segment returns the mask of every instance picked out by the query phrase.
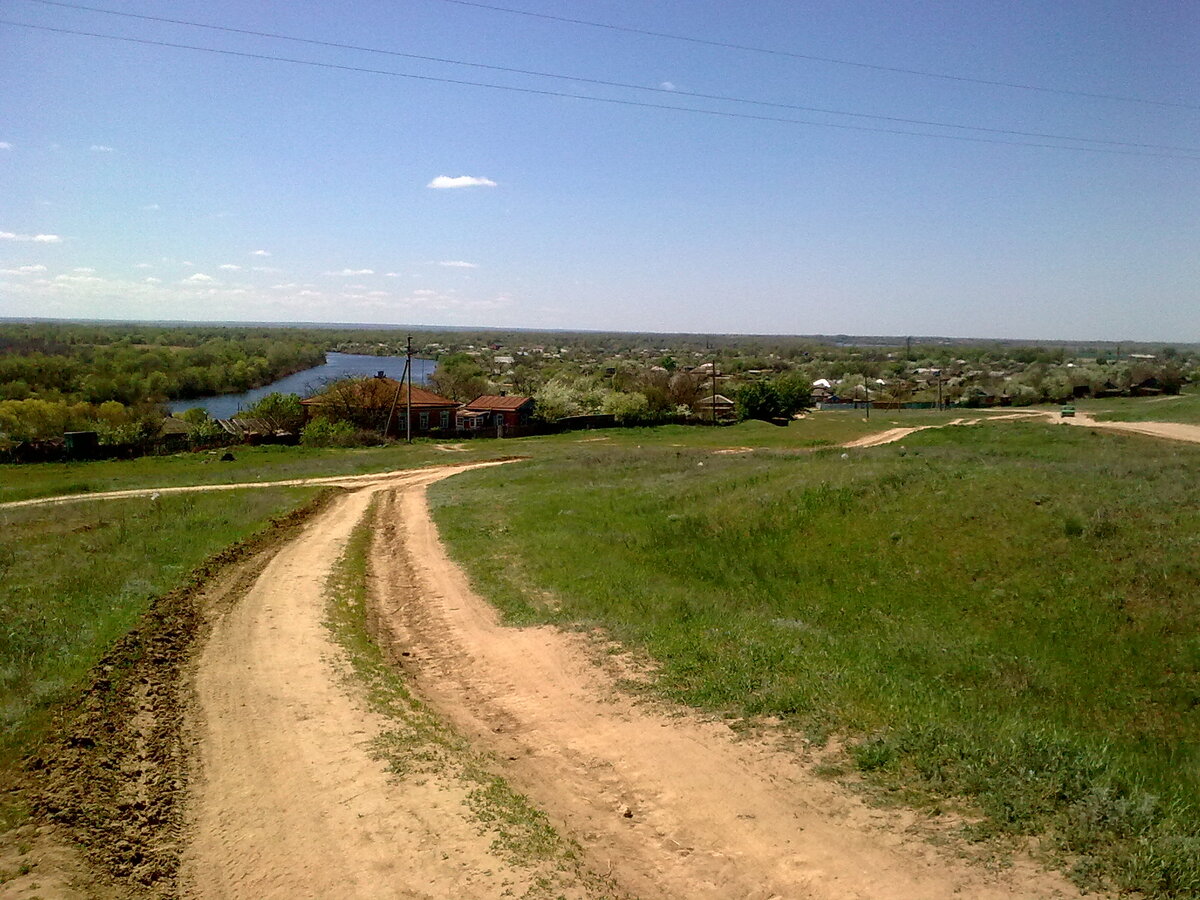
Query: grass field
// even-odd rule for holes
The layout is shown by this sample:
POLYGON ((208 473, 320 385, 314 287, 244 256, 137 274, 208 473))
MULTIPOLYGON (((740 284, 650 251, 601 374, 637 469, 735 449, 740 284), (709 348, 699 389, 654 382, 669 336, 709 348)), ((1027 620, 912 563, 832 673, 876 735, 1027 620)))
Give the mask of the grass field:
POLYGON ((502 440, 479 438, 461 442, 418 440, 414 444, 352 450, 275 446, 231 448, 236 460, 222 463, 218 453, 187 453, 130 460, 16 465, 0 465, 0 503, 41 497, 137 488, 278 480, 335 475, 353 475, 511 455, 561 455, 572 451, 581 442, 605 442, 615 446, 634 447, 646 441, 693 447, 745 446, 784 448, 805 448, 837 443, 900 424, 936 424, 954 418, 949 412, 917 411, 878 411, 867 420, 862 413, 840 412, 820 413, 782 428, 757 421, 720 428, 675 426, 620 429, 502 440))
POLYGON ((169 495, 156 499, 131 499, 92 504, 0 511, 0 770, 5 769, 39 732, 53 706, 77 688, 87 672, 116 640, 129 631, 153 599, 181 585, 204 560, 264 526, 271 517, 287 512, 316 493, 312 488, 270 489, 212 495, 169 495))
POLYGON ((896 445, 845 453, 725 455, 661 440, 639 450, 596 443, 515 466, 463 474, 431 489, 438 525, 477 585, 515 621, 602 626, 657 660, 660 690, 672 698, 732 716, 774 716, 818 739, 832 735, 849 742, 849 762, 879 787, 916 804, 962 798, 984 817, 973 833, 1038 833, 1063 852, 1081 883, 1102 879, 1158 897, 1200 896, 1200 448, 1038 425, 1010 424, 924 431, 896 445))
POLYGON ((1087 413, 1102 421, 1163 421, 1190 424, 1200 424, 1200 393, 1187 392, 1178 395, 1143 398, 1117 398, 1102 400, 1082 401, 1078 406, 1079 410, 1087 413))

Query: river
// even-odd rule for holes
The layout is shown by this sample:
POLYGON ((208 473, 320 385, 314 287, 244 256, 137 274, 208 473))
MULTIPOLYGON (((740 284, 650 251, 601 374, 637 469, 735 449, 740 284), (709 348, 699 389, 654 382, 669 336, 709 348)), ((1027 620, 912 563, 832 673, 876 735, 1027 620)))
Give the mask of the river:
MULTIPOLYGON (((167 404, 172 414, 196 407, 204 408, 213 419, 228 419, 270 393, 295 393, 305 398, 318 391, 326 384, 350 376, 372 376, 381 371, 388 377, 400 379, 404 371, 405 357, 350 354, 331 352, 326 355, 326 363, 285 377, 271 384, 241 393, 227 394, 173 401, 167 404)), ((413 357, 413 384, 423 384, 436 366, 436 361, 413 357)))

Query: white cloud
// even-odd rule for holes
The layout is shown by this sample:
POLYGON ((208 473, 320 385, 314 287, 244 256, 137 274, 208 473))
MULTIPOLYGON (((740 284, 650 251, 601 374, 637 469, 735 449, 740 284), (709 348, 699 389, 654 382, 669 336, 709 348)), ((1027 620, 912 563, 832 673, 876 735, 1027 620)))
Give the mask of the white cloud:
POLYGON ((161 279, 154 277, 148 277, 144 279, 144 283, 149 284, 157 284, 161 283, 161 279))
POLYGON ((350 277, 364 275, 371 275, 375 274, 373 269, 361 269, 355 270, 347 268, 337 272, 328 272, 325 274, 332 276, 350 277))
POLYGON ((73 272, 83 274, 94 274, 96 270, 91 267, 76 267, 72 269, 73 272))
POLYGON ((152 269, 154 265, 147 263, 140 263, 133 266, 136 269, 152 269))
POLYGON ((477 186, 494 187, 497 183, 485 177, 466 176, 466 175, 453 177, 442 175, 434 178, 426 187, 434 189, 445 189, 477 186))
POLYGON ((676 86, 673 82, 669 81, 662 81, 659 86, 662 90, 672 91, 676 90, 676 86))
POLYGON ((0 150, 10 150, 14 149, 13 143, 5 142, 0 142, 0 150))
POLYGON ((444 267, 461 268, 467 268, 471 269, 478 268, 478 264, 460 260, 445 260, 437 263, 437 265, 444 267))
POLYGON ((160 205, 156 203, 152 203, 143 206, 140 208, 144 211, 157 211, 161 209, 160 205))
POLYGON ((267 257, 272 256, 270 252, 263 249, 259 249, 257 250, 251 251, 249 255, 259 257, 267 257))
POLYGON ((44 265, 27 265, 11 269, 6 269, 0 270, 0 274, 17 275, 23 275, 40 273, 48 271, 44 265))
POLYGON ((93 144, 90 148, 91 152, 106 153, 115 153, 115 148, 105 145, 93 144))
POLYGON ((260 266, 251 266, 251 271, 263 273, 280 274, 282 270, 274 267, 260 266))
POLYGON ((214 280, 211 276, 201 273, 196 273, 184 279, 184 283, 204 283, 213 282, 214 280))
POLYGON ((32 235, 7 232, 0 232, 0 240, 8 240, 22 242, 49 243, 61 243, 62 240, 60 236, 52 234, 40 234, 32 235))
POLYGON ((188 267, 190 268, 195 266, 194 262, 187 260, 183 260, 180 264, 184 267, 188 267))
POLYGON ((223 264, 218 267, 220 270, 231 271, 241 271, 242 267, 238 265, 232 264, 223 264))

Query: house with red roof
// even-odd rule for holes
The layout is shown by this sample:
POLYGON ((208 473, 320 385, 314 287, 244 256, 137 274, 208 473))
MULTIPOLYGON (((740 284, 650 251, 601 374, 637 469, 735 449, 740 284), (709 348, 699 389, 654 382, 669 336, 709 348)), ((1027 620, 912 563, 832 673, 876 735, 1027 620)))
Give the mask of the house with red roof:
MULTIPOLYGON (((317 418, 326 418, 336 421, 348 421, 360 428, 383 432, 386 427, 388 436, 402 437, 406 434, 405 415, 409 407, 409 385, 387 377, 377 376, 372 378, 350 379, 334 383, 320 394, 301 401, 307 421, 317 418)), ((456 427, 457 402, 417 386, 411 386, 411 429, 413 434, 447 433, 456 427)))
POLYGON ((535 403, 532 397, 499 395, 483 395, 462 407, 457 414, 458 430, 470 434, 503 436, 514 436, 528 432, 535 403))

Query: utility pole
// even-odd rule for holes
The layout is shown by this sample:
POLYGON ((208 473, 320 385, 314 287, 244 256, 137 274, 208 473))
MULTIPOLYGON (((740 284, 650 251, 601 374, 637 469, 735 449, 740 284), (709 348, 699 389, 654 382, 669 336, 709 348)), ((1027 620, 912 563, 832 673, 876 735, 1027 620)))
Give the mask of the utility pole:
POLYGON ((715 357, 712 364, 712 421, 714 426, 718 424, 717 409, 717 365, 715 357))
POLYGON ((384 431, 385 440, 389 435, 394 415, 400 397, 408 367, 406 362, 405 370, 397 386, 397 389, 392 402, 384 431))
POLYGON ((406 364, 405 371, 407 375, 408 385, 406 407, 406 442, 412 444, 412 398, 411 394, 412 390, 412 339, 410 334, 407 339, 406 352, 406 364))

